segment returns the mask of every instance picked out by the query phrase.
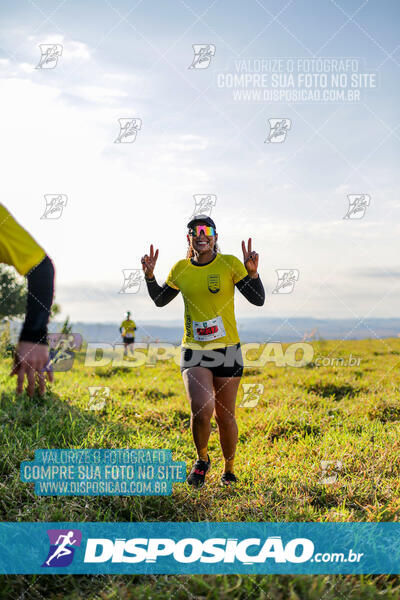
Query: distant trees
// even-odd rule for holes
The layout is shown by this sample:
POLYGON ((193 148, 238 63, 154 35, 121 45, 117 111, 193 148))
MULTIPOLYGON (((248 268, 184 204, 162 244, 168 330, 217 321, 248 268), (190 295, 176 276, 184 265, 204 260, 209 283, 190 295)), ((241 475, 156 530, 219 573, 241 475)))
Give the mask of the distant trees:
MULTIPOLYGON (((25 314, 28 292, 26 278, 19 275, 14 268, 0 264, 0 348, 8 351, 11 346, 10 321, 15 318, 23 318, 25 314)), ((59 304, 54 302, 51 309, 50 319, 52 319, 61 312, 61 308, 59 304)), ((62 326, 66 328, 70 327, 68 317, 62 326)))
POLYGON ((22 317, 25 311, 27 296, 27 287, 25 278, 18 275, 13 268, 4 265, 0 265, 0 322, 4 320, 5 318, 22 317))

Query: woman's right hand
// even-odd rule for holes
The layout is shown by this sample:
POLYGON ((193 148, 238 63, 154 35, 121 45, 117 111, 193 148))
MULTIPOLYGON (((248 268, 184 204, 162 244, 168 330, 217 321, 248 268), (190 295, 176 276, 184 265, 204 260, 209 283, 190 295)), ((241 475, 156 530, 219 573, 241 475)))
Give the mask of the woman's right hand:
POLYGON ((158 256, 159 251, 158 248, 154 254, 154 251, 152 243, 150 246, 150 255, 146 254, 142 257, 141 261, 143 270, 146 278, 153 278, 153 273, 158 256))

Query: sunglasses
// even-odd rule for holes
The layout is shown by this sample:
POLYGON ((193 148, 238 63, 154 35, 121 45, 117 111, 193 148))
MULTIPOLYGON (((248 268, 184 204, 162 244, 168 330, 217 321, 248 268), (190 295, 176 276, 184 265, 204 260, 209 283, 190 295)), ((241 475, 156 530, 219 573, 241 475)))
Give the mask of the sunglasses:
POLYGON ((215 230, 213 227, 204 225, 199 225, 192 227, 189 232, 189 235, 196 237, 200 236, 201 232, 203 232, 205 236, 215 236, 215 230))

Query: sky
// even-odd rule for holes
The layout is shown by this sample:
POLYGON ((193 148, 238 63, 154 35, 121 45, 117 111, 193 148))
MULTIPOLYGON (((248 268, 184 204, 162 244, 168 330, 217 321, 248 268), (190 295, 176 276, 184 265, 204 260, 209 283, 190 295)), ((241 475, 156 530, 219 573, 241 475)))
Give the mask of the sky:
MULTIPOLYGON (((399 3, 394 0, 291 0, 208 1, 203 3, 187 0, 161 2, 112 0, 44 2, 37 0, 3 4, 0 58, 1 201, 46 250, 56 265, 56 300, 73 321, 119 321, 125 310, 131 310, 136 320, 167 322, 183 317, 183 301, 177 299, 163 309, 154 307, 142 282, 137 293, 121 293, 124 269, 140 269, 140 259, 152 243, 161 251, 154 275, 163 283, 172 265, 186 254, 186 225, 194 210, 194 195, 212 195, 216 200, 210 215, 216 221, 221 251, 242 258, 241 240, 251 237, 260 258, 259 270, 267 295, 263 308, 252 306, 237 293, 237 317, 273 317, 364 318, 400 316, 399 208, 399 94, 400 44, 398 38, 399 3), (283 65, 276 89, 283 90, 291 63, 304 79, 306 65, 322 57, 330 70, 335 61, 353 59, 356 69, 346 74, 345 99, 300 101, 242 96, 222 84, 235 74, 253 73, 264 60, 265 90, 272 90, 272 74, 281 59, 283 65), (295 269, 299 278, 290 294, 274 293, 279 269, 295 269), (140 119, 141 126, 133 143, 115 143, 120 133, 119 119, 140 119), (45 195, 63 194, 67 202, 58 219, 42 219, 46 204, 45 195), (54 68, 38 68, 43 44, 57 44, 63 49, 54 68), (369 203, 362 218, 345 218, 349 205, 348 195, 365 196, 369 203), (282 142, 268 142, 269 119, 284 120, 289 128, 282 142), (207 68, 191 68, 196 44, 213 48, 207 68), (349 100, 351 74, 367 74, 368 86, 361 88, 357 78, 358 101, 349 100)), ((321 75, 312 88, 323 90, 321 75)))

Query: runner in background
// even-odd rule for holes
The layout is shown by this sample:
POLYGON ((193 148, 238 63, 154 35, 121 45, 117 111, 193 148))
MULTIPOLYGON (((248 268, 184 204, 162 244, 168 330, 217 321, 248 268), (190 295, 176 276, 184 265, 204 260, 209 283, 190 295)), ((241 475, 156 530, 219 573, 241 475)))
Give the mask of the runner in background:
POLYGON ((131 314, 129 310, 125 314, 125 318, 121 324, 119 330, 122 336, 123 341, 124 345, 124 356, 126 356, 128 352, 129 346, 134 343, 136 326, 135 322, 130 318, 131 314))
POLYGON ((228 485, 237 481, 234 471, 234 459, 238 435, 238 430, 235 418, 235 405, 238 388, 243 371, 243 362, 234 312, 234 298, 235 286, 253 304, 261 306, 265 299, 264 289, 257 271, 259 254, 252 250, 251 237, 246 245, 242 240, 243 263, 233 255, 221 254, 218 249, 216 227, 214 221, 206 215, 198 215, 188 223, 188 250, 186 259, 178 261, 172 268, 164 285, 159 286, 153 274, 159 251, 150 246, 150 254, 142 256, 142 263, 149 294, 157 306, 165 306, 181 291, 185 307, 185 325, 182 343, 181 370, 187 394, 191 407, 191 426, 198 457, 187 480, 190 485, 201 487, 204 483, 206 474, 210 467, 210 460, 207 449, 211 428, 210 422, 214 411, 219 430, 220 441, 225 462, 221 485, 228 485))
MULTIPOLYGON (((37 381, 40 393, 43 394, 45 389, 45 374, 44 370, 49 358, 47 335, 47 329, 54 293, 54 267, 52 262, 45 252, 22 226, 18 224, 6 208, 0 203, 0 263, 4 263, 15 267, 18 273, 27 277, 28 291, 26 314, 14 356, 14 363, 11 375, 17 375, 17 393, 22 393, 25 375, 28 383, 27 392, 32 397, 35 390, 35 380, 37 381)), ((53 372, 46 371, 48 380, 53 382, 53 372)), ((1 298, 1 302, 7 302, 7 298, 1 298)))

